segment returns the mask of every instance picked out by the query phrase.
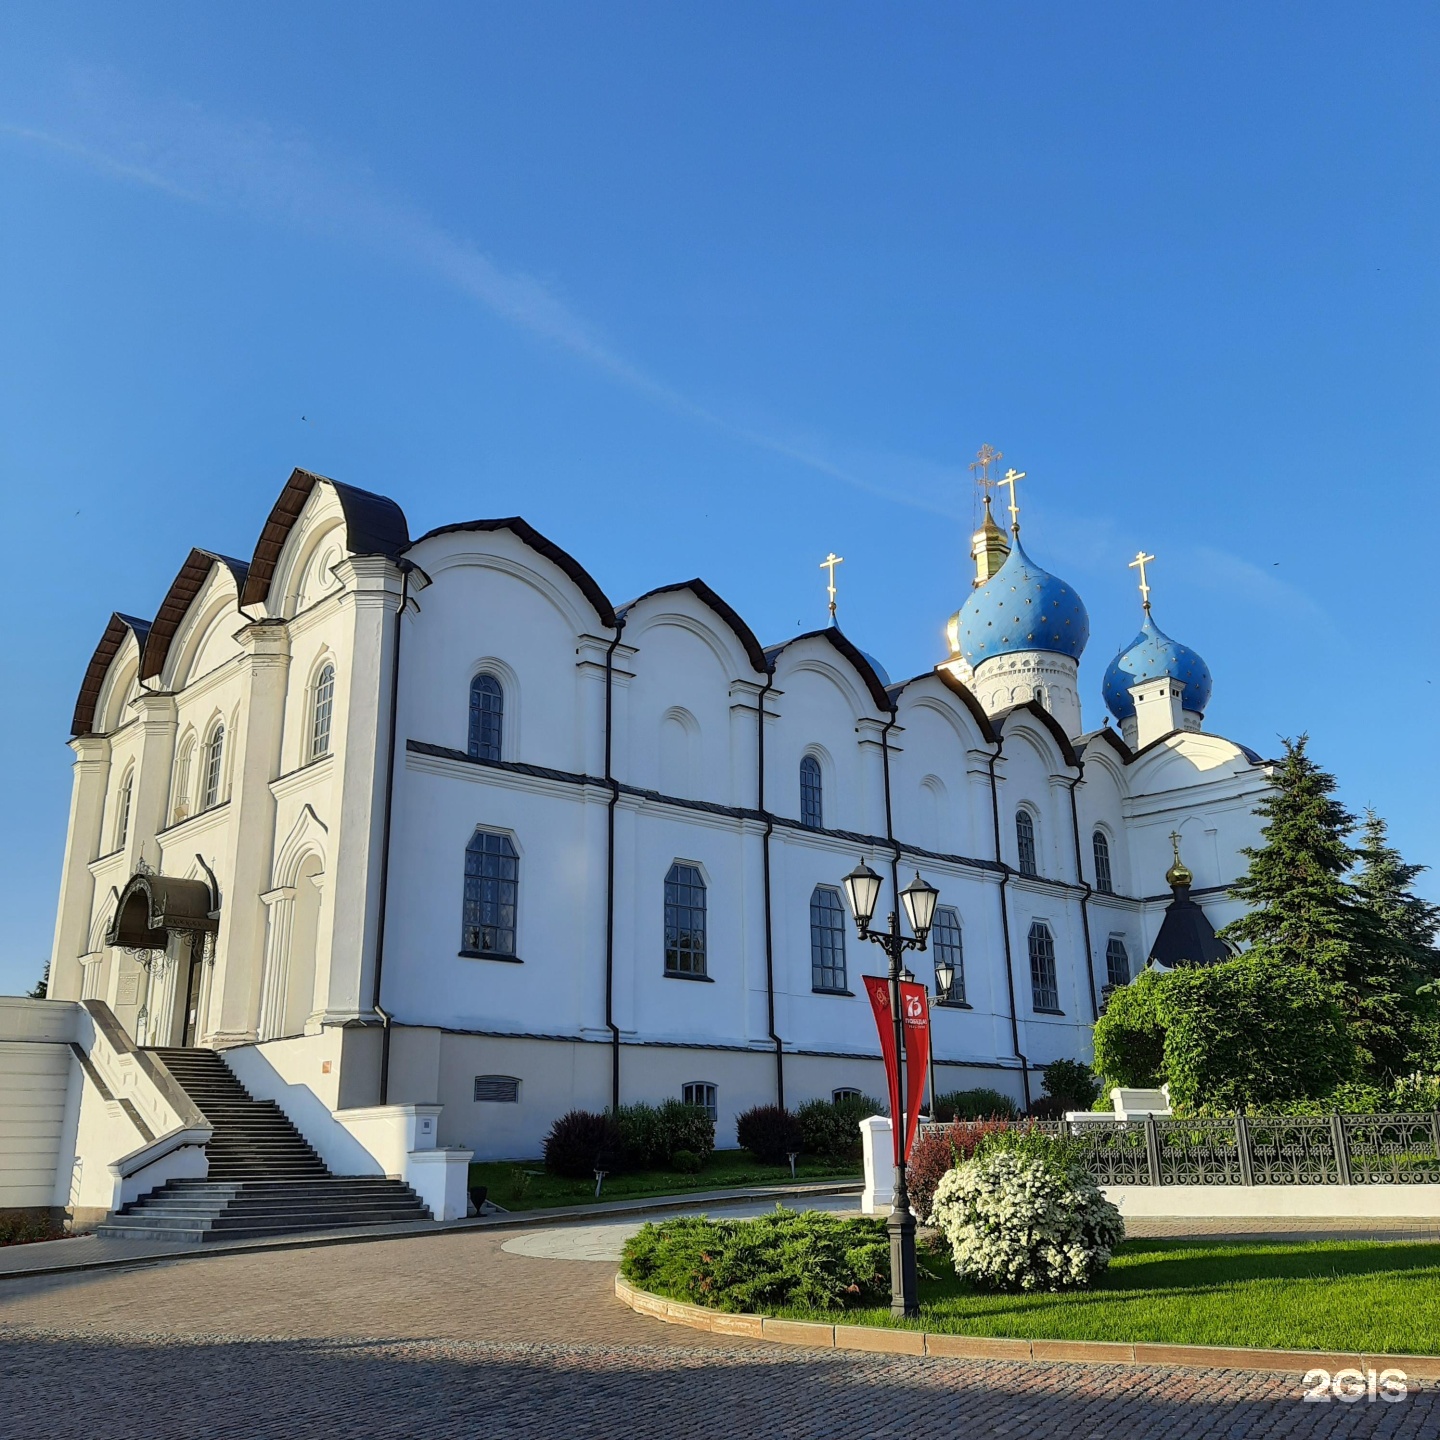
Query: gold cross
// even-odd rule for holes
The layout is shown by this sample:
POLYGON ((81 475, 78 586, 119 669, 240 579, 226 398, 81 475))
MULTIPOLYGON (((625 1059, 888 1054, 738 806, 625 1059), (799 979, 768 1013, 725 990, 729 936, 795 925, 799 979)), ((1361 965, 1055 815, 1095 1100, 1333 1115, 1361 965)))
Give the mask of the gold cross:
POLYGON ((1019 508, 1016 502, 1015 483, 1026 477, 1026 472, 1018 472, 1012 467, 999 480, 994 482, 998 486, 1008 486, 1010 494, 1008 508, 1011 518, 1011 531, 1018 536, 1019 530, 1018 518, 1019 508))
POLYGON ((829 611, 831 623, 835 623, 837 607, 836 603, 835 566, 843 562, 843 557, 839 557, 832 550, 818 568, 827 569, 829 573, 827 590, 829 602, 829 611))
POLYGON ((1003 459, 1003 454, 987 444, 983 444, 978 451, 976 460, 969 465, 976 482, 981 487, 982 495, 988 498, 988 491, 999 482, 990 478, 989 467, 1003 459))
POLYGON ((1150 588, 1147 582, 1145 567, 1148 563, 1152 563, 1157 558, 1152 554, 1146 554, 1142 549, 1130 563, 1127 568, 1139 568, 1139 585, 1144 611, 1148 615, 1151 609, 1149 596, 1150 588))

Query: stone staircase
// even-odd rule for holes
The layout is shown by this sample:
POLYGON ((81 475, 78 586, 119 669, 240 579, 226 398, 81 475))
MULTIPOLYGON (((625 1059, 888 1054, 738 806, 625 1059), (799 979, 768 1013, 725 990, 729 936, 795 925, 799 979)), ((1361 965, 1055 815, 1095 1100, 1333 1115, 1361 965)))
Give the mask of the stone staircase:
POLYGON ((253 1100, 217 1052, 202 1049, 156 1048, 155 1052, 215 1130, 206 1148, 209 1165, 208 1179, 173 1180, 110 1215, 95 1233, 115 1238, 204 1242, 429 1220, 432 1215, 407 1184, 382 1177, 334 1177, 275 1102, 253 1100))

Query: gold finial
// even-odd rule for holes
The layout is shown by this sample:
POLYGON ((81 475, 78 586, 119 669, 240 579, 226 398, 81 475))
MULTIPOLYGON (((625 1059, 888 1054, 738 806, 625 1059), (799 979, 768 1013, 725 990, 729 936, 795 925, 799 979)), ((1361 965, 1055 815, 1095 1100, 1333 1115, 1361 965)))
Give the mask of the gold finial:
POLYGON ((997 486, 1008 486, 1010 495, 1008 507, 1011 519, 1011 532, 1018 537, 1019 531, 1019 524, 1018 520, 1019 508, 1016 502, 1016 482, 1026 477, 1026 472, 1018 472, 1012 466, 998 481, 994 482, 997 486))
POLYGON ((829 602, 828 606, 831 624, 836 624, 837 605, 836 600, 837 590, 835 584, 835 566, 843 562, 843 557, 839 557, 832 550, 818 568, 827 569, 829 573, 827 590, 829 602))
POLYGON ((1167 883, 1176 888, 1192 886, 1194 877, 1192 873, 1184 864, 1180 855, 1180 835, 1173 830, 1169 836, 1171 840, 1174 860, 1165 877, 1167 883))
POLYGON ((1141 594, 1144 612, 1148 616, 1151 610, 1150 599, 1150 587, 1147 582, 1145 566, 1155 561, 1156 556, 1152 554, 1146 554, 1142 549, 1130 563, 1127 568, 1139 568, 1139 589, 1141 594))

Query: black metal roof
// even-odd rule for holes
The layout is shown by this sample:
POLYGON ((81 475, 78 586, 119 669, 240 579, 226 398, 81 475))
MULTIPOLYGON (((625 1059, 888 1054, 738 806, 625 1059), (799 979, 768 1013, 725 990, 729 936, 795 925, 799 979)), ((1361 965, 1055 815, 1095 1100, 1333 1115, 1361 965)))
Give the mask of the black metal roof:
POLYGON ((1232 958, 1232 951, 1217 935, 1202 907, 1190 898, 1190 886, 1173 886, 1173 895, 1149 955, 1149 960, 1170 968, 1211 965, 1232 958))

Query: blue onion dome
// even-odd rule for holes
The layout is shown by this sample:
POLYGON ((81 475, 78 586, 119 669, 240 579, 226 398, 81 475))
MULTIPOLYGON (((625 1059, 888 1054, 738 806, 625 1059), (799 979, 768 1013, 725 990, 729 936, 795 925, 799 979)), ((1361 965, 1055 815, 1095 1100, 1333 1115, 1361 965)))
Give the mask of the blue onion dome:
POLYGON ((972 668, 998 655, 1031 651, 1047 651, 1078 660, 1089 638, 1089 617, 1081 599, 1068 584, 1039 567, 1024 551, 1017 536, 1003 566, 988 580, 973 591, 958 614, 958 649, 972 668))
POLYGON ((859 652, 866 660, 875 672, 883 687, 889 687, 892 682, 888 672, 878 659, 868 652, 861 650, 859 652))
POLYGON ((1195 651, 1163 634, 1147 612, 1140 634, 1110 662, 1103 679, 1103 697, 1111 713, 1121 722, 1135 716, 1135 704, 1128 690, 1136 684, 1168 676, 1183 683, 1182 709, 1203 715, 1212 693, 1212 677, 1207 665, 1195 651))

